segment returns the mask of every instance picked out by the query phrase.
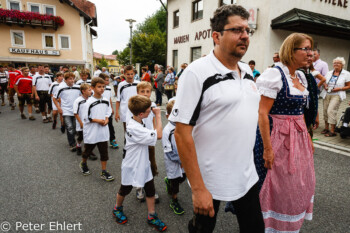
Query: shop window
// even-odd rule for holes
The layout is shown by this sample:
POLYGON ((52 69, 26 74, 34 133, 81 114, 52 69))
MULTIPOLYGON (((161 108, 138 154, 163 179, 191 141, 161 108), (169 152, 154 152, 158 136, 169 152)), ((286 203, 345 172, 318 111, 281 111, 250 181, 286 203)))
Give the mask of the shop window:
POLYGON ((193 2, 192 3, 192 21, 196 20, 204 18, 203 17, 203 0, 198 0, 193 2))
POLYGON ((62 49, 71 49, 71 47, 70 36, 66 35, 59 35, 59 48, 62 49))
POLYGON ((55 47, 55 35, 53 34, 43 34, 43 48, 48 49, 54 49, 55 47))
POLYGON ((234 0, 220 0, 220 6, 225 5, 227 5, 234 4, 234 0))
POLYGON ((173 64, 172 65, 177 72, 178 66, 178 50, 173 50, 173 64))
POLYGON ((11 36, 11 41, 12 46, 17 47, 25 47, 25 38, 24 31, 18 30, 10 30, 11 36))
POLYGON ((8 0, 7 3, 7 8, 13 10, 21 10, 21 1, 17 0, 8 0))
POLYGON ((37 13, 41 13, 40 10, 40 4, 32 3, 27 3, 28 9, 27 7, 28 11, 37 13))
POLYGON ((56 7, 51 5, 43 5, 43 13, 49 15, 56 15, 56 7))
POLYGON ((191 50, 191 62, 195 61, 196 60, 201 57, 201 47, 192 47, 191 50))
POLYGON ((174 12, 173 23, 173 27, 175 28, 179 26, 179 10, 178 10, 174 12))

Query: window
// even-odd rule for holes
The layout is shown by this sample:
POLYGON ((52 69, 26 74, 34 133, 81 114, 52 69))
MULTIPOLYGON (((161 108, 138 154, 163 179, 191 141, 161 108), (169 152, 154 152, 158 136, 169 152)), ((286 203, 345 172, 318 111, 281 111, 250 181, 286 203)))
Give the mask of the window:
POLYGON ((56 45, 55 47, 55 35, 53 34, 47 34, 43 33, 42 36, 43 34, 43 48, 48 49, 55 49, 56 45))
POLYGON ((43 5, 43 13, 45 14, 52 15, 56 15, 56 7, 52 5, 43 5))
POLYGON ((173 20, 173 27, 175 28, 179 26, 179 10, 177 10, 176 12, 175 10, 173 17, 174 15, 173 20))
POLYGON ((7 8, 13 10, 21 10, 21 2, 18 0, 9 0, 7 1, 8 5, 7 3, 7 8))
POLYGON ((68 35, 59 35, 59 49, 67 49, 67 50, 71 49, 71 47, 70 36, 68 35))
POLYGON ((203 17, 203 0, 197 0, 192 3, 192 21, 196 20, 204 18, 203 17))
POLYGON ((172 65, 177 72, 178 69, 178 50, 173 50, 173 64, 172 65))
POLYGON ((220 6, 225 5, 227 5, 234 4, 234 0, 220 0, 220 6))
POLYGON ((196 60, 201 57, 201 47, 192 47, 191 50, 191 62, 195 61, 196 60))
POLYGON ((17 47, 25 47, 25 40, 24 31, 18 30, 10 30, 11 36, 11 42, 12 46, 17 47))
POLYGON ((40 13, 40 4, 32 3, 27 3, 28 8, 27 6, 28 11, 33 12, 40 13))

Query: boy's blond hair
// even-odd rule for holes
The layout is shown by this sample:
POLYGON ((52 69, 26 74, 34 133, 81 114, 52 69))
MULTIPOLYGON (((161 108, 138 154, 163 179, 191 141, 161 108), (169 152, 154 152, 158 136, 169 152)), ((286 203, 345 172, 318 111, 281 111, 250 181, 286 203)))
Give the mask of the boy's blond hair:
POLYGON ((83 93, 83 91, 89 89, 90 88, 90 84, 86 83, 82 83, 84 84, 81 84, 80 89, 81 93, 83 93))
POLYGON ((64 79, 66 80, 70 77, 76 78, 75 77, 75 76, 73 72, 66 72, 64 75, 64 79))
POLYGON ((149 82, 143 81, 141 81, 141 82, 137 84, 137 93, 142 89, 150 88, 148 89, 152 90, 152 86, 149 82))
POLYGON ((129 108, 133 115, 137 116, 141 113, 147 112, 146 111, 147 109, 151 107, 151 100, 148 98, 144 96, 138 95, 131 97, 128 102, 128 108, 129 108))
POLYGON ((80 76, 86 75, 90 75, 88 74, 90 73, 88 69, 82 69, 80 72, 80 76))
POLYGON ((167 115, 170 115, 172 111, 173 107, 175 103, 175 100, 173 100, 169 102, 166 107, 167 115))
POLYGON ((102 78, 96 77, 92 79, 91 84, 92 87, 96 87, 96 86, 98 83, 101 84, 105 85, 105 82, 102 78))

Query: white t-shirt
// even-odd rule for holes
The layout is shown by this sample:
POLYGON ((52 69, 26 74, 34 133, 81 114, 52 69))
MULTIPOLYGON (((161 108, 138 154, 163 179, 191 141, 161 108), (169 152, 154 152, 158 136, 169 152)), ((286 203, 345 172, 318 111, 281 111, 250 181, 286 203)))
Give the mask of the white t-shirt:
MULTIPOLYGON (((86 106, 87 98, 86 100, 83 96, 79 96, 74 102, 73 107, 73 113, 79 115, 81 121, 83 122, 84 116, 83 114, 87 111, 85 111, 86 106)), ((79 123, 77 119, 76 122, 76 131, 82 131, 83 129, 81 128, 79 123)))
POLYGON ((45 74, 41 75, 39 73, 33 76, 33 85, 36 86, 36 90, 39 91, 49 91, 50 86, 52 83, 51 77, 49 75, 45 74))
MULTIPOLYGON (((344 85, 348 82, 350 82, 350 74, 348 71, 344 70, 342 70, 338 78, 334 77, 333 78, 333 74, 334 70, 332 70, 328 72, 325 77, 326 79, 326 85, 327 83, 328 87, 335 88, 341 88, 346 86, 344 85)), ((345 91, 341 91, 328 93, 325 89, 321 92, 320 96, 323 98, 325 98, 327 94, 330 95, 339 95, 341 99, 342 100, 346 99, 346 93, 345 91)))
POLYGON ((95 71, 93 75, 93 77, 99 77, 99 76, 102 72, 102 71, 98 69, 98 70, 95 71))
MULTIPOLYGON (((111 100, 112 90, 110 86, 106 86, 104 91, 102 95, 102 96, 108 100, 109 101, 111 100)), ((112 111, 112 107, 110 104, 111 109, 112 111)))
MULTIPOLYGON (((267 68, 259 77, 256 82, 256 86, 257 86, 260 94, 269 98, 276 99, 278 92, 282 89, 283 85, 283 80, 282 82, 281 74, 278 68, 267 68)), ((307 80, 305 76, 302 71, 295 70, 295 73, 298 78, 300 83, 305 87, 305 91, 301 91, 294 87, 293 80, 291 79, 288 67, 279 62, 275 65, 281 67, 286 77, 288 83, 289 89, 291 95, 299 95, 308 96, 309 93, 307 89, 307 80)))
POLYGON ((128 109, 128 102, 131 97, 137 95, 137 90, 136 86, 140 82, 136 80, 135 79, 133 83, 129 83, 124 80, 124 81, 119 84, 118 87, 117 99, 115 100, 118 102, 120 102, 120 106, 119 111, 120 118, 122 122, 126 122, 126 118, 128 109))
POLYGON ((85 80, 79 79, 76 83, 76 85, 80 85, 79 86, 84 83, 87 83, 91 85, 91 79, 88 79, 84 81, 85 80))
POLYGON ((258 119, 258 112, 260 97, 254 82, 252 71, 248 65, 241 62, 237 63, 241 71, 241 78, 237 72, 229 69, 220 62, 211 51, 208 55, 193 62, 186 68, 179 80, 178 90, 174 107, 169 117, 170 121, 194 126, 192 133, 195 145, 199 167, 206 187, 212 195, 215 200, 228 201, 236 200, 244 196, 258 180, 253 158, 253 150, 255 142, 258 119))
MULTIPOLYGON (((49 94, 53 96, 55 96, 57 93, 59 88, 59 84, 61 83, 59 83, 56 81, 52 83, 49 89, 49 94)), ((57 110, 57 108, 53 101, 53 98, 52 101, 52 108, 53 110, 57 110)))
POLYGON ((33 79, 34 76, 40 74, 37 72, 34 73, 36 74, 29 73, 29 77, 30 75, 33 79))
POLYGON ((6 71, 2 72, 0 72, 0 83, 7 83, 9 78, 8 72, 6 71))
POLYGON ((182 175, 184 171, 181 167, 181 163, 170 160, 166 154, 167 153, 172 151, 177 153, 177 148, 174 135, 175 128, 175 124, 170 122, 168 122, 168 124, 164 127, 162 137, 162 143, 164 154, 164 160, 166 171, 166 172, 168 179, 173 179, 184 176, 182 175))
POLYGON ((84 110, 83 115, 83 129, 84 143, 89 144, 95 144, 101 142, 109 141, 109 133, 108 124, 104 126, 100 125, 101 124, 91 122, 91 119, 100 119, 105 120, 105 118, 110 116, 111 114, 110 102, 105 98, 98 99, 92 96, 87 100, 84 110))
POLYGON ((131 119, 127 125, 125 137, 126 143, 124 148, 126 151, 125 157, 122 162, 122 179, 121 181, 122 185, 131 185, 135 187, 144 187, 144 184, 153 179, 149 158, 148 146, 155 146, 157 139, 157 134, 156 130, 150 130, 146 128, 144 124, 141 124, 133 119, 131 119))
POLYGON ((58 89, 57 94, 53 94, 56 99, 60 98, 61 100, 61 107, 63 112, 63 116, 74 116, 73 109, 73 104, 76 99, 81 95, 80 88, 78 85, 74 85, 71 87, 69 87, 64 81, 62 82, 61 82, 58 89))

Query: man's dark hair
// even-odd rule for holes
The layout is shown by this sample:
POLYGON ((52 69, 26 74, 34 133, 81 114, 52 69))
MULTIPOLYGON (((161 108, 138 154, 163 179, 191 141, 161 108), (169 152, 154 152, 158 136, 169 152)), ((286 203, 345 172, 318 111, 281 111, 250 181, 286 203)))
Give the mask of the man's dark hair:
POLYGON ((33 66, 29 66, 29 68, 30 70, 37 67, 33 66))
POLYGON ((212 31, 221 32, 224 28, 225 25, 229 23, 227 19, 231 16, 239 16, 244 19, 248 20, 249 16, 250 16, 248 11, 243 7, 239 5, 224 5, 219 8, 214 12, 214 16, 210 19, 212 31))
POLYGON ((47 65, 44 65, 44 68, 51 68, 47 65))
POLYGON ((14 64, 11 64, 11 62, 8 66, 8 67, 13 68, 15 68, 14 64))
POLYGON ((68 69, 70 68, 66 65, 65 65, 61 68, 65 69, 64 68, 68 69))
POLYGON ((250 60, 248 64, 250 65, 252 65, 250 64, 255 65, 255 61, 254 60, 250 60))
POLYGON ((0 68, 4 68, 1 64, 0 67, 0 68))
POLYGON ((320 49, 315 48, 313 51, 317 51, 319 55, 320 53, 320 49))
POLYGON ((129 65, 128 65, 124 68, 124 72, 132 70, 134 71, 134 70, 133 66, 129 65))

